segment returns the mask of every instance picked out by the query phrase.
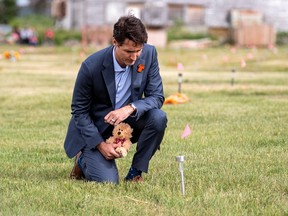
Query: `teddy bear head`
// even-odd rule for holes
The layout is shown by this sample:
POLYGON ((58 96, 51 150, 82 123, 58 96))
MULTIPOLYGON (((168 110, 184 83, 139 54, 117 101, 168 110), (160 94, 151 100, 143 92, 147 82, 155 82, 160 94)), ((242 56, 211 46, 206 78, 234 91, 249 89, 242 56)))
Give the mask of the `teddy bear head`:
POLYGON ((117 137, 121 139, 126 138, 126 139, 130 139, 132 136, 133 129, 131 128, 129 124, 125 123, 121 123, 117 125, 114 128, 112 133, 114 137, 117 137))

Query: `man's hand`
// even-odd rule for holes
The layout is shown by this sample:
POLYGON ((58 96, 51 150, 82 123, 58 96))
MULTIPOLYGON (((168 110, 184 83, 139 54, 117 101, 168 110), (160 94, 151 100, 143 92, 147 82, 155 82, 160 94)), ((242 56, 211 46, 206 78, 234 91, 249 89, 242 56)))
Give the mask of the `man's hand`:
POLYGON ((109 112, 104 118, 105 122, 110 124, 113 125, 117 125, 129 117, 134 111, 134 109, 129 105, 127 105, 119 109, 109 112))
POLYGON ((98 149, 103 156, 104 156, 106 160, 110 160, 115 159, 122 157, 121 154, 120 154, 114 150, 120 145, 118 144, 108 144, 104 142, 103 142, 98 145, 97 146, 98 149))

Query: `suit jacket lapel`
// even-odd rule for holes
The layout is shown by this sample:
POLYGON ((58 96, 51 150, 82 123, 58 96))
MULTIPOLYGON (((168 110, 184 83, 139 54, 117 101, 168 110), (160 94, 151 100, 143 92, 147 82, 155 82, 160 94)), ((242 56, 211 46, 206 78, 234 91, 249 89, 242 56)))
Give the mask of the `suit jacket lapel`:
POLYGON ((145 69, 143 71, 139 72, 136 70, 138 70, 138 66, 141 64, 145 66, 145 60, 140 57, 142 56, 141 54, 139 58, 138 58, 133 66, 132 79, 131 85, 132 85, 131 91, 131 95, 132 101, 137 100, 138 100, 138 96, 141 85, 142 80, 144 71, 145 69))
POLYGON ((112 53, 113 49, 113 45, 109 51, 108 51, 103 63, 104 69, 102 72, 103 78, 107 88, 110 98, 113 108, 115 107, 115 100, 116 96, 115 91, 116 93, 115 80, 115 74, 113 60, 112 53))

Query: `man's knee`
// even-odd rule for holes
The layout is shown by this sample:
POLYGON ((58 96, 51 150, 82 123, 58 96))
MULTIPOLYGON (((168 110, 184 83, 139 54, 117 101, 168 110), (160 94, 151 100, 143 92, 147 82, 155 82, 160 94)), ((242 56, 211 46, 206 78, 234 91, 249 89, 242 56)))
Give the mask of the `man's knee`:
POLYGON ((80 166, 83 173, 85 177, 88 181, 91 181, 105 183, 118 183, 119 179, 117 167, 115 161, 109 160, 105 160, 104 158, 99 151, 92 151, 88 149, 88 150, 84 151, 83 155, 83 159, 80 162, 80 166))
POLYGON ((159 109, 152 109, 154 110, 150 110, 147 114, 148 114, 148 122, 152 124, 155 129, 155 130, 164 131, 167 126, 167 116, 165 112, 159 109))

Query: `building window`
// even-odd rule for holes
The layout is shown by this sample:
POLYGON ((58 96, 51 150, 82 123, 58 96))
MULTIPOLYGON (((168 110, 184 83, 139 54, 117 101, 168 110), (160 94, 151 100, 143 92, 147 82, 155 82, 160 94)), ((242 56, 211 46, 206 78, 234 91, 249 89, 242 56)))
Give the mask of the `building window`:
POLYGON ((197 6, 187 6, 186 22, 188 25, 195 26, 204 25, 205 23, 205 11, 203 7, 197 6))
POLYGON ((182 5, 178 5, 170 4, 168 6, 168 21, 170 25, 172 25, 176 22, 183 22, 184 24, 184 9, 182 5))

